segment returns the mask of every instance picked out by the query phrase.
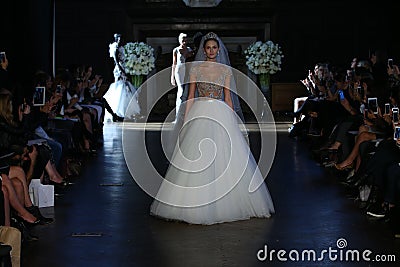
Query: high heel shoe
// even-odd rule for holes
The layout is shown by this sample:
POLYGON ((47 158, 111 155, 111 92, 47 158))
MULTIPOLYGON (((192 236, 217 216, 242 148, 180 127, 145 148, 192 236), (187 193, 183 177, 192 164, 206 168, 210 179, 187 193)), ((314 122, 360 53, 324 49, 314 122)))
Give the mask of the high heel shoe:
POLYGON ((54 219, 52 218, 44 217, 41 213, 38 207, 33 205, 29 207, 26 207, 26 211, 27 210, 34 216, 39 219, 39 220, 38 224, 43 225, 50 224, 54 222, 54 219))
POLYGON ((64 188, 68 185, 70 184, 66 181, 57 182, 50 180, 48 183, 48 185, 52 185, 59 188, 63 189, 64 188))
POLYGON ((40 220, 35 221, 34 223, 30 223, 23 219, 22 217, 18 216, 15 216, 11 217, 11 226, 12 226, 20 230, 21 234, 22 242, 27 241, 36 241, 40 239, 36 236, 32 234, 30 229, 32 225, 38 225, 40 220))

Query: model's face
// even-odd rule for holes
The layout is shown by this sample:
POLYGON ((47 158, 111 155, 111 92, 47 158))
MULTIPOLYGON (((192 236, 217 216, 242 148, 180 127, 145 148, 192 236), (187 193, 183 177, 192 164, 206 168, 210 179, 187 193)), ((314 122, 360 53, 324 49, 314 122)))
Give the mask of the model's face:
POLYGON ((183 37, 181 40, 181 44, 184 45, 188 44, 187 43, 187 37, 183 37))
POLYGON ((206 55, 207 59, 211 60, 215 60, 218 54, 219 48, 218 43, 214 40, 210 40, 206 42, 204 46, 204 51, 206 55))

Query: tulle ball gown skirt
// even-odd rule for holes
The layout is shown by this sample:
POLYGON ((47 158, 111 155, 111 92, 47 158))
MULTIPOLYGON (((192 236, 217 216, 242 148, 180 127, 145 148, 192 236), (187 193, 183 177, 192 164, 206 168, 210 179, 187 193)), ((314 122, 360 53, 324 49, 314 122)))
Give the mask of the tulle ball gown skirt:
POLYGON ((273 203, 269 192, 247 143, 238 125, 238 119, 235 113, 223 102, 218 100, 202 99, 194 102, 186 118, 186 122, 181 131, 165 177, 151 206, 150 211, 152 215, 170 220, 182 221, 193 224, 202 224, 206 225, 248 219, 252 217, 269 217, 274 211, 273 203), (250 189, 250 182, 260 185, 255 191, 250 189))
POLYGON ((119 116, 123 117, 140 113, 140 108, 137 99, 137 95, 135 94, 136 90, 130 82, 122 80, 119 80, 109 85, 110 87, 104 96, 114 113, 119 116), (129 105, 129 114, 125 114, 129 105))

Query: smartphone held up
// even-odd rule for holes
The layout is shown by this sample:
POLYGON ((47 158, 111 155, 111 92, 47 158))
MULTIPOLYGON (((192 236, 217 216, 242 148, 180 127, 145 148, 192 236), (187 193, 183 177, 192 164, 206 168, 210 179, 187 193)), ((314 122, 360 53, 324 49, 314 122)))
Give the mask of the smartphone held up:
POLYGON ((61 94, 62 92, 62 90, 61 85, 57 85, 56 87, 56 91, 54 91, 58 94, 61 94))
POLYGON ((357 92, 360 97, 363 98, 364 98, 364 89, 360 84, 357 88, 357 92))
POLYGON ((388 59, 388 65, 392 70, 393 66, 393 59, 388 59))
POLYGON ((367 102, 368 104, 368 109, 375 114, 378 114, 378 105, 377 98, 375 97, 371 98, 368 98, 367 102))
POLYGON ((390 103, 385 103, 385 114, 390 114, 390 103))
POLYGON ((392 119, 393 123, 397 124, 398 122, 399 124, 399 108, 395 107, 396 108, 392 108, 392 119))
POLYGON ((394 136, 394 140, 396 140, 400 139, 400 126, 395 126, 394 136))
POLYGON ((4 52, 0 52, 0 61, 1 63, 5 62, 6 58, 6 53, 4 52))

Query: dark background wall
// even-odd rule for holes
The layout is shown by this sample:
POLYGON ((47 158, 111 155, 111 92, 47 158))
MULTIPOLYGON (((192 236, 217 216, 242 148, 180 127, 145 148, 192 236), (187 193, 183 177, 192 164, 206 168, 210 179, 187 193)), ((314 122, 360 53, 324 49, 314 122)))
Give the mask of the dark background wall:
POLYGON ((125 41, 143 40, 150 36, 176 37, 181 30, 180 25, 203 25, 201 31, 206 32, 210 29, 215 30, 222 36, 255 36, 262 41, 264 34, 250 25, 258 24, 269 24, 271 40, 281 45, 285 56, 281 72, 273 76, 273 80, 289 82, 296 81, 303 77, 317 61, 328 61, 335 65, 349 66, 353 56, 367 58, 369 51, 377 48, 385 50, 396 62, 400 63, 400 44, 398 31, 400 24, 396 18, 398 11, 393 1, 383 0, 368 5, 362 0, 348 1, 308 0, 304 1, 284 0, 223 0, 217 8, 189 8, 180 0, 62 0, 29 0, 25 2, 7 0, 2 2, 0 51, 6 51, 10 62, 10 70, 18 80, 27 80, 35 70, 40 69, 53 73, 53 26, 55 26, 55 64, 56 68, 79 64, 88 64, 94 67, 95 72, 103 74, 108 82, 112 80, 112 62, 108 55, 108 45, 112 40, 113 33, 118 32, 123 34, 125 41), (235 29, 218 31, 217 25, 231 25, 229 24, 249 25, 247 30, 235 29), (138 24, 157 25, 157 30, 142 32, 134 27, 138 24), (53 25, 53 10, 55 4, 55 25, 53 25), (178 25, 171 28, 164 25, 178 25))

